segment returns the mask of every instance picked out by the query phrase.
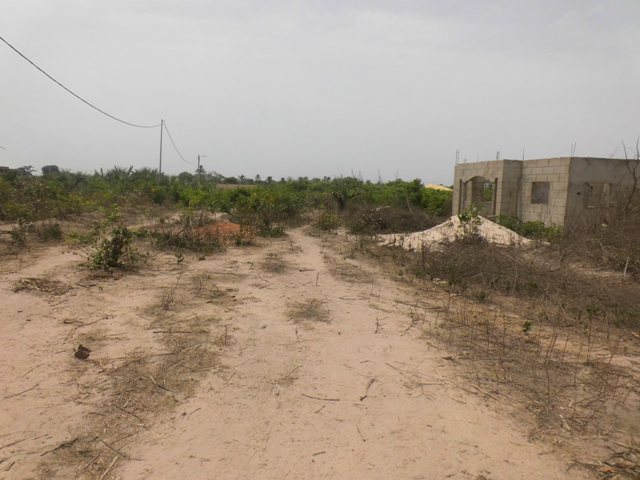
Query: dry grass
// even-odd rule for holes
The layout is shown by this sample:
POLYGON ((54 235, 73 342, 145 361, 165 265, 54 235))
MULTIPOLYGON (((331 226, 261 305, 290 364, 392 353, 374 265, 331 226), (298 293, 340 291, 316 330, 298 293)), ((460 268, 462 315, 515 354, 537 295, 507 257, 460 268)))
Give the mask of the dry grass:
POLYGON ((373 283, 373 275, 369 272, 365 270, 359 265, 355 265, 349 262, 346 256, 341 259, 333 256, 327 253, 323 253, 323 258, 331 274, 338 279, 344 281, 352 283, 373 283))
POLYGON ((91 398, 97 405, 88 424, 83 424, 79 433, 43 456, 43 462, 40 467, 40 478, 57 478, 61 473, 65 478, 88 479, 110 478, 108 473, 117 466, 118 461, 131 458, 127 452, 138 434, 154 423, 157 417, 175 408, 177 404, 192 394, 202 377, 218 364, 214 346, 209 340, 209 330, 216 320, 176 313, 164 314, 157 315, 150 327, 166 351, 161 353, 134 352, 124 357, 113 359, 89 359, 80 368, 100 367, 100 375, 89 384, 76 380, 81 397, 91 398))
POLYGON ((288 313, 289 319, 297 323, 308 322, 320 322, 329 323, 329 312, 325 306, 325 302, 321 299, 313 298, 305 301, 293 303, 288 313))
POLYGON ((261 269, 266 272, 276 274, 280 274, 286 272, 288 268, 289 264, 279 253, 267 253, 261 265, 261 269))
POLYGON ((421 328, 425 339, 453 353, 444 357, 461 366, 462 387, 493 401, 512 405, 515 414, 530 422, 527 410, 535 421, 530 437, 562 445, 571 450, 577 459, 576 464, 593 471, 603 478, 638 479, 640 453, 632 438, 638 435, 640 394, 640 372, 637 367, 638 335, 632 331, 640 326, 637 302, 640 292, 638 284, 618 274, 607 276, 579 268, 552 249, 539 249, 530 255, 513 248, 503 248, 482 244, 454 244, 441 253, 411 253, 399 249, 381 248, 361 240, 358 255, 365 255, 386 270, 399 274, 399 279, 412 285, 425 300, 411 308, 407 330, 421 328), (442 304, 433 303, 435 298, 444 298, 442 304))
POLYGON ((192 275, 191 279, 191 291, 193 295, 200 299, 204 299, 210 302, 215 300, 216 303, 225 302, 236 301, 236 295, 239 289, 233 288, 221 288, 213 279, 215 274, 211 273, 200 273, 192 275))
POLYGON ((66 284, 56 280, 52 280, 41 278, 23 278, 14 283, 13 288, 13 292, 30 291, 35 291, 55 295, 63 295, 72 289, 72 287, 66 284))
MULTIPOLYGON (((640 419, 637 410, 640 399, 640 376, 617 363, 619 344, 613 342, 603 346, 604 339, 574 328, 560 328, 556 326, 535 326, 531 328, 518 317, 507 314, 496 308, 492 311, 481 305, 459 300, 443 306, 436 315, 436 322, 427 322, 423 328, 425 338, 437 340, 453 353, 452 361, 461 362, 464 367, 464 385, 491 399, 512 404, 515 410, 524 406, 534 417, 536 422, 529 439, 543 439, 553 443, 562 442, 575 447, 579 465, 586 458, 579 450, 586 440, 590 446, 590 456, 606 455, 604 445, 592 440, 606 432, 606 440, 619 441, 629 438, 640 419)), ((636 462, 618 463, 616 467, 603 464, 590 466, 606 478, 633 479, 639 468, 637 452, 629 448, 625 458, 635 455, 636 462), (617 477, 604 475, 615 471, 617 477)))
POLYGON ((413 263, 413 269, 416 274, 434 280, 445 280, 448 290, 483 301, 489 300, 505 305, 504 298, 526 303, 532 322, 563 325, 581 325, 586 328, 591 324, 609 330, 618 327, 628 327, 640 329, 640 311, 637 300, 640 295, 640 284, 619 275, 604 275, 600 272, 578 267, 574 263, 551 248, 540 247, 533 251, 524 251, 516 247, 497 246, 484 243, 453 242, 437 252, 424 251, 416 254, 400 255, 401 262, 413 263))

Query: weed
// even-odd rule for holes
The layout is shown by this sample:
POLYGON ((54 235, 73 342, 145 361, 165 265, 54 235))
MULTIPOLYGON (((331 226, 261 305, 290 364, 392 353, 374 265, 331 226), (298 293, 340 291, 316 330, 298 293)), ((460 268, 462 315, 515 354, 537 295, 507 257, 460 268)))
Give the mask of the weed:
POLYGON ((175 288, 169 288, 161 291, 160 305, 163 310, 169 310, 174 303, 176 299, 175 294, 175 288))

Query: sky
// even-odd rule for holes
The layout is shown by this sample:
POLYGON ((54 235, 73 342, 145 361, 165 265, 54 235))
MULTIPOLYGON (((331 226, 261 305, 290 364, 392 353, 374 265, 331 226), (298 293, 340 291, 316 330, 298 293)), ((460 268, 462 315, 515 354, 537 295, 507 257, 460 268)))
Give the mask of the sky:
MULTIPOLYGON (((357 175, 370 180, 421 179, 425 182, 451 184, 458 150, 460 162, 506 158, 539 158, 569 155, 575 142, 575 156, 622 156, 621 141, 632 145, 640 134, 640 0, 307 0, 3 0, 0 6, 0 35, 59 81, 106 112, 133 123, 155 124, 164 119, 185 163, 164 134, 163 172, 193 171, 198 153, 206 170, 231 175, 287 177, 357 175)), ((90 172, 113 167, 158 168, 160 129, 135 129, 105 117, 61 89, 0 42, 0 165, 41 167, 53 163, 64 169, 90 172)))

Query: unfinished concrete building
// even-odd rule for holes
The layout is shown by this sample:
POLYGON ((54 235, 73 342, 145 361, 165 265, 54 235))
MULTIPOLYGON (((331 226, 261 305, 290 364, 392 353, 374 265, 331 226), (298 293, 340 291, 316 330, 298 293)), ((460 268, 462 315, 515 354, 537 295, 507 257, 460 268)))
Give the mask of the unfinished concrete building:
POLYGON ((455 166, 453 204, 453 213, 457 214, 474 204, 482 215, 491 218, 501 215, 517 217, 524 221, 541 221, 549 225, 575 225, 607 221, 634 183, 634 171, 640 175, 636 160, 575 157, 563 157, 531 160, 501 160, 459 164, 455 166))

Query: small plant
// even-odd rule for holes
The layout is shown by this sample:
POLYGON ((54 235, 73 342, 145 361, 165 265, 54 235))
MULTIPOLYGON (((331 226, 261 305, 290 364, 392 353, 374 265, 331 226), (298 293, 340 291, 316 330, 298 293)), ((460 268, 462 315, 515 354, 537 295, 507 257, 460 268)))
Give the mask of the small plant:
POLYGON ((117 224, 112 227, 109 233, 96 243, 89 251, 88 255, 90 264, 90 268, 97 270, 110 271, 114 269, 132 265, 135 261, 137 257, 133 244, 133 234, 125 225, 117 224))
POLYGON ((169 310, 175 301, 175 288, 169 288, 162 291, 160 301, 160 305, 163 310, 169 310))
POLYGON ((26 247, 27 241, 27 229, 24 224, 25 223, 20 222, 17 227, 13 228, 10 233, 11 243, 13 247, 21 249, 26 247))
POLYGON ((458 214, 458 217, 460 221, 461 236, 463 240, 473 240, 478 238, 479 234, 479 228, 482 223, 482 218, 480 217, 478 208, 472 205, 458 214))
POLYGON ((532 329, 533 327, 533 323, 529 320, 525 320, 522 327, 523 334, 528 335, 532 329))

